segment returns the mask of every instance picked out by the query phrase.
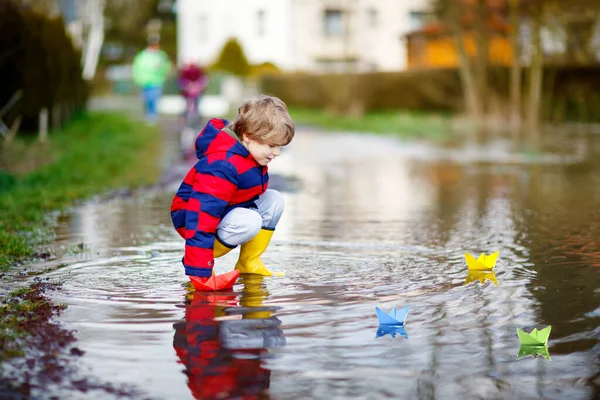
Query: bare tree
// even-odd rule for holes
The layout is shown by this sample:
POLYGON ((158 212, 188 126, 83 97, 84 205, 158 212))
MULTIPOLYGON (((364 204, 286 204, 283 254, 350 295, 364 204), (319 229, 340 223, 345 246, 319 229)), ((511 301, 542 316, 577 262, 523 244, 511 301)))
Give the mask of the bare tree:
POLYGON ((79 7, 79 19, 74 25, 80 33, 82 48, 82 74, 84 79, 89 80, 94 78, 104 40, 105 29, 104 18, 105 0, 86 0, 83 2, 80 0, 79 7))
POLYGON ((511 55, 510 88, 509 99, 510 97, 510 120, 512 129, 515 134, 519 133, 522 118, 521 117, 522 70, 521 65, 521 51, 520 28, 520 13, 519 0, 509 0, 509 13, 510 33, 511 55))
POLYGON ((476 71, 468 54, 465 42, 465 31, 462 25, 462 17, 463 9, 460 2, 452 0, 436 0, 433 5, 437 15, 448 27, 455 43, 459 59, 459 73, 461 80, 465 102, 465 107, 468 115, 475 121, 478 126, 481 122, 483 117, 483 112, 481 95, 478 89, 476 71))
POLYGON ((597 36, 600 23, 600 2, 593 0, 574 0, 567 2, 549 1, 554 7, 559 17, 558 21, 564 31, 566 44, 565 48, 566 52, 565 56, 572 64, 588 65, 597 61, 597 54, 594 54, 593 41, 596 34, 597 36))
POLYGON ((527 127, 530 136, 538 136, 540 128, 541 104, 542 89, 544 52, 541 35, 541 30, 544 24, 544 14, 546 6, 543 2, 538 2, 529 5, 528 9, 529 19, 529 26, 531 34, 530 49, 530 60, 527 93, 528 102, 526 115, 527 127))
POLYGON ((488 26, 488 22, 490 19, 490 10, 486 0, 475 0, 475 4, 471 8, 467 16, 467 21, 472 20, 471 29, 469 29, 469 36, 473 37, 475 44, 476 51, 474 55, 474 60, 476 75, 477 90, 479 94, 483 114, 488 112, 490 93, 488 89, 488 72, 489 50, 489 40, 490 32, 488 26))
POLYGON ((490 44, 495 31, 491 21, 503 20, 507 15, 509 23, 508 36, 511 52, 511 65, 509 71, 509 95, 507 107, 512 128, 517 135, 525 127, 527 135, 533 138, 540 136, 543 104, 550 106, 554 82, 551 75, 545 77, 544 70, 545 65, 588 65, 599 60, 597 49, 600 43, 600 2, 596 0, 574 0, 567 2, 563 0, 433 0, 433 5, 439 19, 448 29, 455 43, 459 62, 458 68, 463 90, 465 105, 468 114, 478 126, 494 112, 491 108, 495 95, 490 80, 490 44), (475 51, 467 47, 464 41, 473 39, 475 51), (527 74, 523 82, 523 72, 527 74))

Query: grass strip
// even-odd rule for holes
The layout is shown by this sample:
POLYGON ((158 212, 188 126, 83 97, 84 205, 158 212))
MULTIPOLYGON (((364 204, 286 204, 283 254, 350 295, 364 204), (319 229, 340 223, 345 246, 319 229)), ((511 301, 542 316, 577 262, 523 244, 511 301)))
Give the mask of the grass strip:
POLYGON ((412 111, 385 111, 369 112, 362 116, 351 116, 335 115, 320 109, 314 109, 290 107, 290 114, 295 123, 315 126, 330 131, 362 132, 393 135, 403 139, 422 138, 439 140, 447 138, 451 135, 450 125, 451 121, 450 116, 446 115, 412 111))
POLYGON ((23 139, 21 145, 2 143, 2 154, 10 154, 11 148, 25 149, 15 157, 13 153, 10 172, 0 170, 0 271, 6 271, 13 265, 35 254, 35 247, 49 239, 50 229, 47 219, 48 211, 65 209, 77 200, 118 188, 136 188, 157 182, 160 174, 161 131, 119 113, 94 112, 81 116, 66 126, 63 131, 51 133, 46 143, 23 139), (23 165, 34 165, 33 170, 25 173, 21 172, 23 165))

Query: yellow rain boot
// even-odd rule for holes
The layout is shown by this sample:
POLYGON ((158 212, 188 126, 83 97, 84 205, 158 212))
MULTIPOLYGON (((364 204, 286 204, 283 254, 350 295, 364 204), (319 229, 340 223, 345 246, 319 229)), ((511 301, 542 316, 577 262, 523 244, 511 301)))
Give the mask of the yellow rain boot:
POLYGON ((241 274, 254 274, 266 276, 284 276, 284 272, 271 272, 263 263, 260 258, 268 246, 274 231, 272 230, 261 229, 255 237, 241 246, 240 255, 237 263, 235 269, 240 271, 241 274))
MULTIPOLYGON (((233 249, 228 247, 224 245, 215 238, 213 249, 214 258, 218 258, 223 256, 228 253, 233 249)), ((215 275, 215 271, 213 269, 213 275, 215 275)))
POLYGON ((240 282, 243 286, 239 299, 240 306, 250 308, 250 311, 243 313, 243 319, 264 319, 272 317, 273 311, 263 305, 263 302, 268 298, 269 294, 266 289, 263 276, 257 275, 245 275, 240 278, 239 284, 240 282))
POLYGON ((214 254, 214 258, 218 258, 230 252, 233 249, 224 245, 215 238, 213 250, 214 254))

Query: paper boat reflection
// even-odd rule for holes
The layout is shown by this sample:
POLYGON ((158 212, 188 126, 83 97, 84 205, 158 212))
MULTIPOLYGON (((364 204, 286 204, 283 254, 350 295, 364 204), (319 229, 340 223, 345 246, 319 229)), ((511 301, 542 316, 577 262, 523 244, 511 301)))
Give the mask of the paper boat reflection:
POLYGON ((479 281, 482 285, 487 280, 491 281, 494 285, 498 286, 498 282, 495 273, 492 271, 469 270, 465 280, 464 285, 468 284, 474 281, 479 281))
POLYGON ((404 326, 402 325, 380 325, 378 328, 376 335, 376 338, 378 338, 389 334, 393 338, 395 338, 397 334, 404 337, 408 340, 408 335, 404 326))
POLYGON ((518 360, 522 358, 532 356, 530 357, 536 358, 539 356, 541 356, 548 360, 551 360, 548 347, 546 346, 536 346, 522 345, 520 348, 516 359, 518 360))

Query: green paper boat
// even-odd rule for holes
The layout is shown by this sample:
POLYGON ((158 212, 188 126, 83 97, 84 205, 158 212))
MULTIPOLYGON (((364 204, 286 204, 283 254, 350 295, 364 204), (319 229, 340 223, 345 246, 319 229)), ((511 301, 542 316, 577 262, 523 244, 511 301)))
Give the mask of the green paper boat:
POLYGON ((551 361, 547 344, 551 330, 551 326, 547 326, 546 328, 539 330, 534 328, 531 333, 527 333, 517 327, 517 332, 519 339, 521 345, 516 359, 518 360, 524 357, 531 356, 535 358, 540 355, 546 359, 551 361))
POLYGON ((521 345, 532 346, 547 346, 548 339, 551 331, 551 326, 548 326, 542 330, 538 330, 534 328, 532 332, 528 334, 519 328, 517 328, 517 332, 519 339, 521 345))

